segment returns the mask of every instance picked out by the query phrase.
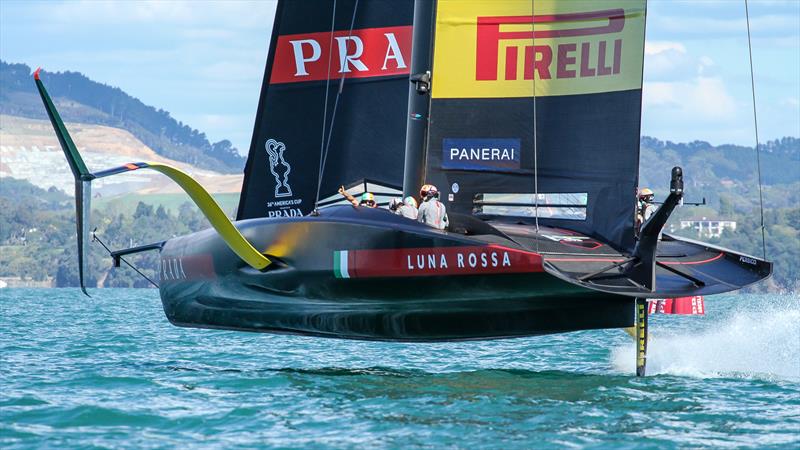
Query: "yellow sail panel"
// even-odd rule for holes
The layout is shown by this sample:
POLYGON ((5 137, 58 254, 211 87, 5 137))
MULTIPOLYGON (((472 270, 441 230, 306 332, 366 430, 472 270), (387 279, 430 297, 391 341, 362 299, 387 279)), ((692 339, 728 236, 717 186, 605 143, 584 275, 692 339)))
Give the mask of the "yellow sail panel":
POLYGON ((642 81, 646 0, 440 0, 437 5, 432 94, 433 98, 493 98, 532 97, 535 84, 536 96, 585 94, 640 89, 642 81))

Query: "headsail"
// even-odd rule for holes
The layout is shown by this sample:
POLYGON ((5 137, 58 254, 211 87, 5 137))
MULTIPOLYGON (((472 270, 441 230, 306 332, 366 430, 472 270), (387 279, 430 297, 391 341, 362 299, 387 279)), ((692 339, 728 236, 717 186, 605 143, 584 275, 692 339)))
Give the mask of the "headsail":
POLYGON ((376 0, 302 1, 281 0, 278 4, 268 58, 237 218, 304 215, 313 210, 317 192, 322 150, 328 149, 319 194, 320 199, 334 195, 338 187, 366 178, 391 186, 402 184, 408 86, 408 66, 410 61, 413 3, 376 0))
POLYGON ((645 14, 645 0, 556 1, 552 0, 477 0, 473 1, 441 0, 437 4, 430 127, 425 179, 439 187, 451 210, 470 214, 476 206, 490 212, 517 217, 521 222, 534 223, 534 209, 523 205, 537 203, 540 223, 567 228, 600 238, 618 248, 632 248, 636 188, 638 179, 639 143, 645 14), (481 203, 503 203, 493 210, 481 203))

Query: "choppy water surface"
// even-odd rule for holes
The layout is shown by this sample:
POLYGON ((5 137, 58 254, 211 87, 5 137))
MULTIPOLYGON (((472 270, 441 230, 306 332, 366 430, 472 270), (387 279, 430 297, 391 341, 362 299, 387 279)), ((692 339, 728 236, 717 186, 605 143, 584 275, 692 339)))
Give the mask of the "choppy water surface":
POLYGON ((449 344, 374 343, 177 328, 167 323, 155 290, 97 290, 87 299, 76 290, 1 289, 0 294, 0 448, 53 448, 290 447, 336 448, 415 447, 506 448, 580 447, 613 448, 755 447, 800 448, 800 299, 796 296, 718 296, 707 299, 707 317, 654 316, 648 378, 633 377, 634 349, 629 337, 617 329, 523 339, 449 344))

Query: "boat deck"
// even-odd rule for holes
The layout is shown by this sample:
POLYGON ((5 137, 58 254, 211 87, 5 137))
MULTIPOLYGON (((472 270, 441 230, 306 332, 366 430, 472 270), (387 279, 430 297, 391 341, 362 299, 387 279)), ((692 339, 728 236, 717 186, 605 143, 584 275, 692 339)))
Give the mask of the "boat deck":
POLYGON ((592 289, 634 296, 645 296, 653 298, 693 295, 706 295, 734 290, 759 281, 771 273, 772 265, 760 259, 703 243, 664 234, 658 245, 656 261, 656 287, 654 291, 645 288, 625 275, 625 268, 638 262, 628 254, 618 251, 596 239, 563 229, 540 226, 538 233, 535 227, 511 224, 491 223, 494 227, 507 235, 520 245, 543 256, 545 269, 550 273, 572 283, 592 289))

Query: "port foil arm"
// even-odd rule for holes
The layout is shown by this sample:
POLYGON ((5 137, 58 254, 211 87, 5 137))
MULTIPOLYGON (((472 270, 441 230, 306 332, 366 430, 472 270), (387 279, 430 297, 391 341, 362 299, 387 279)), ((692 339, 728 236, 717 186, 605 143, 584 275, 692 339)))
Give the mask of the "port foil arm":
POLYGON ((137 162, 97 172, 93 174, 96 178, 100 178, 140 169, 149 169, 157 171, 169 177, 185 191, 202 212, 229 247, 235 253, 245 262, 252 267, 260 270, 265 268, 270 264, 270 260, 254 248, 238 230, 210 194, 195 180, 188 174, 175 167, 166 164, 155 162, 137 162))
POLYGON ((192 199, 232 251, 250 266, 259 270, 266 268, 271 262, 268 258, 258 251, 249 243, 225 214, 210 194, 196 181, 183 171, 169 165, 156 162, 133 163, 93 173, 89 171, 46 89, 40 78, 40 68, 33 73, 34 80, 47 113, 75 179, 76 213, 77 236, 80 286, 83 292, 88 295, 85 286, 85 277, 87 270, 87 263, 91 192, 91 180, 145 168, 157 171, 167 176, 178 184, 192 199))

